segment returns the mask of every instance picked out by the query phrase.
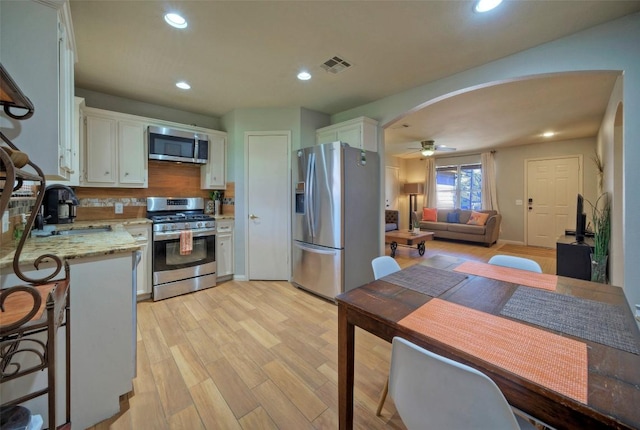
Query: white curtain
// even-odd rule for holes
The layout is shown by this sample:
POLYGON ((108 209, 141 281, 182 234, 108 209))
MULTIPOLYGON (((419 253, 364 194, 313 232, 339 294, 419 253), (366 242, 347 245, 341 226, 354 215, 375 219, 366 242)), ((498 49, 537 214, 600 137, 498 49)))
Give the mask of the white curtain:
POLYGON ((437 204, 436 174, 436 168, 435 159, 432 157, 428 157, 426 160, 426 164, 425 181, 424 188, 423 205, 424 207, 435 208, 437 204))
POLYGON ((482 208, 485 210, 495 210, 499 212, 497 198, 496 185, 495 172, 494 151, 481 154, 482 174, 482 208))

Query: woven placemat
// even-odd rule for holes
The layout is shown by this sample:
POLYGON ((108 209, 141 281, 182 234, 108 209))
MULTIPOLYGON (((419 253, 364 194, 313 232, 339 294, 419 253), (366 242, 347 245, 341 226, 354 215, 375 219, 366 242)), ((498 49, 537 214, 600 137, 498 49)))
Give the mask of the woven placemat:
POLYGON ((500 312, 503 315, 574 336, 640 355, 640 346, 624 323, 624 309, 618 306, 580 298, 519 286, 500 312))
POLYGON ((387 282, 428 295, 436 298, 468 277, 465 275, 446 270, 426 266, 417 264, 386 276, 381 279, 387 282))
POLYGON ((459 272, 466 273, 492 279, 543 289, 555 291, 557 287, 557 276, 549 274, 531 272, 508 267, 494 265, 486 263, 474 261, 466 261, 455 268, 454 270, 459 272))
POLYGON ((554 391, 586 404, 588 397, 587 391, 588 383, 587 348, 585 343, 500 317, 435 298, 400 320, 398 324, 465 352, 554 391))

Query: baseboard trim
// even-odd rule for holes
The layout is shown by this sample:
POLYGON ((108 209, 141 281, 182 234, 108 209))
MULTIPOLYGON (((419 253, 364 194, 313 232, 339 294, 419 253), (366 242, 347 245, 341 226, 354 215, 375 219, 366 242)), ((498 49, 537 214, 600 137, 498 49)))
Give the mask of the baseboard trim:
POLYGON ((498 245, 507 244, 515 245, 526 246, 524 242, 522 241, 503 240, 499 239, 497 242, 498 245))

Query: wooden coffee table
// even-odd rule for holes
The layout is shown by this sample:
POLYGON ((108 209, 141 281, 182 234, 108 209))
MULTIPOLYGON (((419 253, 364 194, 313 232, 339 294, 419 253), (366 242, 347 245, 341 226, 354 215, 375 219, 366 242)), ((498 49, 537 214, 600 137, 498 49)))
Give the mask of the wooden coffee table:
POLYGON ((409 246, 417 245, 417 248, 420 256, 424 255, 425 251, 425 241, 429 240, 433 240, 434 232, 425 232, 421 231, 417 233, 406 231, 394 230, 385 233, 385 242, 390 243, 391 251, 391 257, 395 257, 395 252, 399 244, 409 246))

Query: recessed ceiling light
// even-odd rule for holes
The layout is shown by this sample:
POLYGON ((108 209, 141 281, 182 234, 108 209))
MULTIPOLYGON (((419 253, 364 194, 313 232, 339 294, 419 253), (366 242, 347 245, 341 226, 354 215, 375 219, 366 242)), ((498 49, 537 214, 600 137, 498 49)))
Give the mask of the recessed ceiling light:
POLYGON ((310 73, 306 71, 301 71, 303 72, 298 73, 297 78, 300 80, 307 81, 305 80, 310 80, 312 76, 311 75, 310 73))
POLYGON ((555 133, 551 131, 548 131, 543 133, 543 137, 547 138, 552 137, 556 134, 555 133))
POLYGON ((165 21, 170 25, 176 28, 182 29, 187 27, 187 21, 181 15, 174 13, 167 13, 164 17, 165 21))
POLYGON ((191 87, 187 82, 181 81, 179 82, 177 82, 176 85, 178 88, 186 90, 190 89, 191 87))
POLYGON ((495 8, 502 3, 502 0, 479 0, 475 2, 474 10, 475 12, 484 13, 482 12, 487 12, 495 8))

